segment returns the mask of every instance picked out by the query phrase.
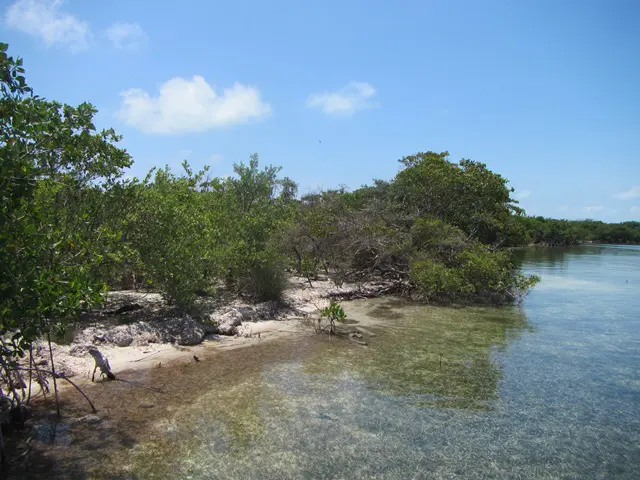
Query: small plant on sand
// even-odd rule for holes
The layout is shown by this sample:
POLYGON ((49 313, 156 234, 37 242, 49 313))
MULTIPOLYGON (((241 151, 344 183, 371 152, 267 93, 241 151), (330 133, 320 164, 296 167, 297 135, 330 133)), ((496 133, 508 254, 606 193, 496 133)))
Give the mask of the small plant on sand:
POLYGON ((331 301, 329 306, 321 310, 321 318, 328 318, 328 325, 320 329, 321 332, 327 329, 330 335, 336 333, 335 324, 336 320, 341 322, 345 320, 347 316, 340 304, 334 301, 331 301))

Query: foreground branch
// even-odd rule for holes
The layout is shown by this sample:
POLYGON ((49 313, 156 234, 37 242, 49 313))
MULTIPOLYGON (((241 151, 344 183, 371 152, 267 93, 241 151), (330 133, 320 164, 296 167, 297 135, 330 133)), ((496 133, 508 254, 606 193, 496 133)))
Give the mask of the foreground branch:
POLYGON ((71 384, 74 388, 80 392, 90 405, 92 409, 93 413, 97 413, 97 410, 89 398, 75 383, 65 376, 48 370, 32 368, 16 367, 11 370, 26 371, 35 371, 51 375, 54 379, 58 378, 66 381, 71 384))

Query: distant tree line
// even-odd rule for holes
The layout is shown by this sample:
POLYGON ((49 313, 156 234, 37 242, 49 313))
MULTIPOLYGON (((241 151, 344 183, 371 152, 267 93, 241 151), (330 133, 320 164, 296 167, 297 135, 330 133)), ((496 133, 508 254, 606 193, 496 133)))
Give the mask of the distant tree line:
POLYGON ((531 244, 553 246, 568 246, 589 243, 618 244, 640 244, 640 222, 631 221, 611 224, 594 220, 562 220, 540 217, 520 216, 515 218, 514 235, 507 240, 507 245, 516 246, 531 244))

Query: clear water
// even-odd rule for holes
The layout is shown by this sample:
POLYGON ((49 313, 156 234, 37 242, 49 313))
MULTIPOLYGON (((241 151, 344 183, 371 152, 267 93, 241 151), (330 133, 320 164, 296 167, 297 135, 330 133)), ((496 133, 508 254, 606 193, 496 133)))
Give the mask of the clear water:
POLYGON ((195 400, 154 421, 146 433, 117 462, 103 465, 102 471, 139 478, 399 478, 558 479, 640 478, 640 247, 592 246, 566 249, 538 249, 519 252, 524 270, 539 274, 543 281, 519 308, 443 308, 413 305, 392 299, 349 302, 345 310, 352 319, 376 318, 375 335, 365 348, 345 341, 305 339, 296 353, 289 353, 236 376, 211 377, 211 386, 195 400))

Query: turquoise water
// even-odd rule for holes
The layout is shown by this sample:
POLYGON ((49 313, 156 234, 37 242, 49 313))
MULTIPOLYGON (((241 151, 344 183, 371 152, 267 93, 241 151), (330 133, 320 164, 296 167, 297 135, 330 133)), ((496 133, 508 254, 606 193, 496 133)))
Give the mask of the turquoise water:
POLYGON ((566 249, 538 249, 518 252, 525 270, 540 275, 543 280, 519 308, 441 308, 409 304, 392 298, 346 303, 348 316, 356 321, 375 320, 368 346, 313 337, 303 340, 297 351, 271 361, 231 379, 215 381, 198 399, 155 422, 133 448, 108 467, 110 473, 129 478, 443 478, 566 479, 640 478, 640 247, 591 246, 566 249))

